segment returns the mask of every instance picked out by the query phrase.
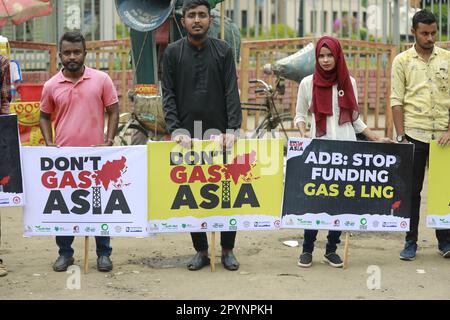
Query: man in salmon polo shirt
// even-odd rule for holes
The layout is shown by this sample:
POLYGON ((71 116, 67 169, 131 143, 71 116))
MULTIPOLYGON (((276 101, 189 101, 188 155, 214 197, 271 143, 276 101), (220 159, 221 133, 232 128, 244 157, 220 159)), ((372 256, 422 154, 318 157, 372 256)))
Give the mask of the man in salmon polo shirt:
MULTIPOLYGON (((84 62, 87 54, 85 40, 82 34, 78 32, 66 32, 61 38, 59 44, 59 56, 63 66, 62 70, 45 83, 40 104, 40 127, 47 146, 67 146, 78 147, 101 146, 112 146, 117 129, 119 116, 118 98, 116 90, 112 81, 106 73, 85 66, 84 62), (108 115, 107 132, 106 138, 104 134, 104 116, 105 110, 108 115), (55 125, 55 139, 53 140, 51 120, 54 115, 55 125)), ((65 271, 74 262, 72 245, 74 236, 56 236, 56 242, 59 248, 59 256, 53 265, 53 270, 57 272, 65 271)), ((110 237, 104 237, 96 236, 97 270, 106 272, 111 271, 113 267, 110 257, 112 250, 110 243, 110 237)))

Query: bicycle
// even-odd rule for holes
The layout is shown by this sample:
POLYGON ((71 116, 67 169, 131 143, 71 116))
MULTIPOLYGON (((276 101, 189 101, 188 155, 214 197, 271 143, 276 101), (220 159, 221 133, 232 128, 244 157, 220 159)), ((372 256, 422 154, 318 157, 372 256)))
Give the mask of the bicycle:
MULTIPOLYGON (((284 83, 282 78, 277 78, 275 89, 264 81, 259 79, 250 80, 249 83, 258 85, 254 93, 265 93, 265 103, 241 103, 242 109, 250 111, 262 111, 266 112, 266 116, 251 135, 247 138, 254 139, 260 139, 265 138, 266 134, 270 134, 272 138, 278 138, 281 130, 284 147, 284 152, 286 155, 287 145, 287 141, 289 137, 285 128, 285 123, 293 123, 293 117, 288 113, 279 113, 276 107, 274 99, 278 93, 284 94, 284 83)), ((158 103, 158 107, 150 111, 149 108, 140 108, 134 107, 134 111, 130 113, 124 113, 120 115, 119 123, 124 123, 118 127, 117 137, 120 145, 129 145, 144 144, 149 140, 157 141, 166 139, 167 134, 164 129, 158 121, 158 116, 161 116, 162 111, 154 111, 162 108, 161 101, 156 98, 154 102, 158 103)))
POLYGON ((254 139, 263 139, 269 132, 272 138, 279 138, 279 133, 281 128, 281 137, 284 141, 284 152, 286 155, 287 147, 287 142, 289 137, 285 128, 285 124, 294 122, 294 120, 290 113, 278 113, 274 99, 277 94, 284 94, 284 79, 278 77, 276 82, 275 89, 264 81, 260 79, 254 79, 249 81, 250 84, 256 84, 257 88, 255 89, 255 93, 265 93, 265 103, 253 103, 247 102, 241 103, 242 110, 255 111, 262 111, 267 112, 262 122, 258 125, 253 133, 248 137, 254 139))
POLYGON ((130 94, 129 97, 132 101, 134 105, 134 111, 120 114, 119 119, 119 123, 122 123, 118 128, 116 136, 119 144, 123 146, 132 145, 146 144, 149 140, 158 141, 165 139, 166 133, 162 120, 162 102, 159 96, 144 97, 149 101, 144 102, 141 107, 137 107, 134 100, 136 98, 130 94), (149 102, 157 104, 157 106, 150 108, 149 102))

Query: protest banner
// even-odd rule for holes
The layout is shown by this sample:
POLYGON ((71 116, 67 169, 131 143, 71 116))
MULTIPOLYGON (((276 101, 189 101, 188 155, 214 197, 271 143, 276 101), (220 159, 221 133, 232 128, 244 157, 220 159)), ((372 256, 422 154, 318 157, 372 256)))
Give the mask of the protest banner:
POLYGON ((128 147, 23 147, 24 176, 26 176, 25 185, 30 195, 28 204, 24 210, 24 236, 48 236, 52 235, 65 236, 146 236, 147 184, 147 163, 145 146, 132 146, 128 147))
POLYGON ((193 141, 193 149, 185 149, 174 142, 152 142, 148 144, 149 174, 149 232, 188 232, 211 231, 262 230, 279 228, 280 222, 282 192, 283 164, 283 145, 280 139, 261 139, 259 140, 238 140, 232 149, 223 151, 217 141, 193 141))
POLYGON ((45 146, 45 141, 42 135, 39 125, 40 105, 39 100, 34 102, 11 102, 9 108, 10 106, 10 114, 17 114, 19 129, 21 145, 24 146, 45 146))
POLYGON ((18 130, 17 119, 17 115, 2 115, 0 118, 0 207, 16 206, 20 206, 24 205, 24 192, 21 165, 20 144, 18 130))
POLYGON ((370 142, 335 141, 319 139, 289 138, 283 209, 282 228, 373 231, 408 231, 409 227, 412 169, 413 146, 406 144, 387 144, 370 142))
POLYGON ((437 143, 437 141, 431 141, 430 146, 429 171, 428 184, 428 206, 427 227, 443 229, 450 229, 450 151, 450 147, 440 147, 437 143))

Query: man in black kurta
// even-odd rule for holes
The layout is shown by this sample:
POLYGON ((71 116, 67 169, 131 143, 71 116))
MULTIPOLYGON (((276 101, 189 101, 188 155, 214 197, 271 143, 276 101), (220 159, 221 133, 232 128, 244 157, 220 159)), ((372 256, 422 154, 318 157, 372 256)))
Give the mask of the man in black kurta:
MULTIPOLYGON (((231 47, 223 41, 208 37, 207 32, 211 23, 210 6, 207 0, 193 0, 184 4, 182 23, 187 30, 188 36, 169 45, 164 53, 162 86, 163 102, 166 124, 173 140, 186 147, 190 146, 191 138, 204 139, 209 139, 211 134, 220 135, 223 144, 229 146, 233 144, 236 138, 236 133, 241 125, 242 118, 237 81, 236 70, 231 47)), ((188 270, 198 270, 210 263, 207 238, 204 232, 191 233, 194 248, 198 252, 188 264, 188 270)), ((223 265, 229 270, 236 270, 240 267, 232 251, 234 247, 236 232, 221 232, 222 260, 223 265)))

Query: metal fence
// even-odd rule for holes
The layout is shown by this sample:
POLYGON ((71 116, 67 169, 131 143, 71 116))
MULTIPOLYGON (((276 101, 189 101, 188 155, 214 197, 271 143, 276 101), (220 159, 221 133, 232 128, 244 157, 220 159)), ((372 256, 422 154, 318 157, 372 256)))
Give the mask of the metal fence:
POLYGON ((247 39, 256 39, 265 38, 275 39, 310 36, 320 36, 326 34, 333 34, 340 38, 349 38, 370 41, 399 44, 403 41, 408 42, 412 41, 410 32, 412 21, 412 17, 416 11, 425 8, 433 12, 436 16, 440 26, 439 41, 446 41, 450 39, 450 30, 448 22, 450 21, 450 11, 448 7, 448 0, 315 0, 225 0, 226 13, 241 29, 242 37, 247 39))
MULTIPOLYGON (((389 137, 393 137, 393 125, 389 99, 390 93, 390 75, 392 62, 397 52, 395 45, 370 42, 361 40, 339 39, 346 55, 347 64, 351 75, 355 78, 358 85, 358 99, 363 120, 374 130, 381 130, 389 137), (369 114, 371 119, 369 123, 369 114)), ((309 43, 316 42, 319 38, 296 38, 290 39, 242 42, 241 50, 240 79, 241 102, 257 102, 262 103, 264 98, 255 94, 254 89, 248 85, 251 78, 263 79, 274 84, 274 76, 265 75, 262 71, 264 64, 269 63, 273 64, 281 55, 290 55, 309 43)), ((295 114, 296 101, 298 86, 294 81, 286 81, 286 94, 278 97, 276 103, 279 111, 295 114)), ((243 129, 254 129, 263 118, 260 111, 243 111, 243 129), (248 116, 255 119, 253 128, 248 127, 248 116)), ((288 130, 296 130, 292 123, 288 130)))

